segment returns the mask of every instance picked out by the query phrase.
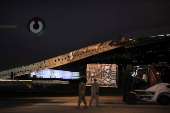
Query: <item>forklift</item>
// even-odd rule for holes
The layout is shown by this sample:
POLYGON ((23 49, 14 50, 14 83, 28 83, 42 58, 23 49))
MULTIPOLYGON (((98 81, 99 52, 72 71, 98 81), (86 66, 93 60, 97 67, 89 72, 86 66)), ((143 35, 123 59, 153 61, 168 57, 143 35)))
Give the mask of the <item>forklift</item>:
POLYGON ((128 65, 126 68, 124 79, 124 87, 123 102, 125 102, 128 104, 134 104, 138 101, 142 101, 157 102, 162 105, 169 105, 170 101, 170 84, 168 83, 163 83, 158 72, 155 69, 153 65, 144 65, 134 66, 128 65), (145 72, 145 80, 143 80, 143 75, 145 72))

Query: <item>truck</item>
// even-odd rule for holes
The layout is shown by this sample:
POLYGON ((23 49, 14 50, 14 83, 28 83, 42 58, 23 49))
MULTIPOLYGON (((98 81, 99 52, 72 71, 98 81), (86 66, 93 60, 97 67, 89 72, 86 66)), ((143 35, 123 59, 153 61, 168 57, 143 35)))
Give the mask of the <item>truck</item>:
MULTIPOLYGON (((153 65, 139 65, 137 66, 127 65, 123 72, 121 70, 121 73, 123 73, 122 78, 122 84, 124 92, 123 95, 123 102, 125 102, 128 104, 136 104, 137 101, 144 101, 153 102, 157 102, 162 105, 169 105, 170 101, 170 84, 162 82, 161 78, 160 77, 160 73, 156 71, 153 65), (144 82, 143 77, 144 72, 147 77, 144 82)), ((88 63, 86 73, 88 74, 86 75, 87 81, 87 85, 91 85, 93 79, 98 79, 99 83, 100 85, 101 83, 101 87, 119 87, 118 85, 118 81, 120 72, 118 72, 118 66, 115 64, 89 64, 88 63)))

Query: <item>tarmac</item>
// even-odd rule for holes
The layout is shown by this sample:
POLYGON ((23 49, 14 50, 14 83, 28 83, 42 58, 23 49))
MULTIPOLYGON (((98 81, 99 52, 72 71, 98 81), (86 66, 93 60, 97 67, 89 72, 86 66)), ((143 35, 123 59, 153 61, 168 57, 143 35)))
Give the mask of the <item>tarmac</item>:
MULTIPOLYGON (((138 102, 134 105, 129 105, 122 101, 123 99, 123 90, 119 88, 105 88, 99 87, 100 91, 99 102, 100 107, 96 107, 95 104, 95 100, 90 108, 88 105, 88 109, 84 109, 84 105, 82 102, 79 110, 75 108, 78 104, 78 85, 71 84, 69 85, 60 85, 47 87, 46 89, 29 89, 28 87, 24 85, 16 86, 6 86, 0 87, 0 113, 170 113, 170 105, 166 106, 159 105, 158 103, 154 102, 138 102)), ((90 92, 90 87, 87 87, 86 92, 86 100, 88 104, 89 102, 91 97, 90 96, 91 90, 90 92)))
MULTIPOLYGON (((170 111, 170 105, 166 106, 159 105, 158 103, 154 102, 138 102, 134 105, 129 105, 123 102, 122 101, 123 96, 101 96, 99 97, 100 101, 99 103, 100 107, 96 107, 95 105, 95 101, 93 102, 91 107, 88 106, 88 108, 84 109, 84 105, 82 102, 79 110, 75 108, 77 106, 78 102, 78 96, 71 96, 59 97, 55 96, 57 97, 28 97, 4 98, 0 98, 0 113, 146 113, 169 113, 170 111)), ((86 96, 86 100, 89 104, 90 97, 91 96, 86 96)))

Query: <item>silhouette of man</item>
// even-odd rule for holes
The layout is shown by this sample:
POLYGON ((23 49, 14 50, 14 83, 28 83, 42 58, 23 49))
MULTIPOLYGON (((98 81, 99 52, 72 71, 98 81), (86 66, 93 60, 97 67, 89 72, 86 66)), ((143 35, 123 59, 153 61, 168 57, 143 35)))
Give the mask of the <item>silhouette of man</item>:
POLYGON ((85 105, 84 109, 85 108, 87 108, 87 103, 85 97, 86 84, 85 84, 83 79, 80 79, 81 82, 79 84, 79 92, 78 90, 79 97, 78 106, 75 108, 80 109, 80 106, 82 100, 85 105))
POLYGON ((99 105, 99 84, 97 83, 97 79, 94 79, 94 82, 91 87, 91 99, 89 103, 89 105, 90 107, 95 97, 96 104, 96 107, 100 106, 99 105))

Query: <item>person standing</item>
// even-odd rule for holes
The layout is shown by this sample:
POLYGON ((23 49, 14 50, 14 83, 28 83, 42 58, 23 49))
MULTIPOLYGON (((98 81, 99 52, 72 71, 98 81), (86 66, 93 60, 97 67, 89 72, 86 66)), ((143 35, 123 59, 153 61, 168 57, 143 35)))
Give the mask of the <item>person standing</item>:
POLYGON ((75 108, 80 109, 80 106, 82 100, 85 105, 84 109, 85 108, 87 108, 87 103, 85 97, 86 84, 85 84, 83 79, 80 79, 81 82, 79 84, 79 89, 78 93, 79 95, 78 106, 75 108))
POLYGON ((99 84, 97 83, 97 79, 94 79, 94 82, 91 86, 91 99, 89 103, 89 105, 90 107, 95 97, 96 107, 100 106, 99 105, 99 84))

